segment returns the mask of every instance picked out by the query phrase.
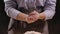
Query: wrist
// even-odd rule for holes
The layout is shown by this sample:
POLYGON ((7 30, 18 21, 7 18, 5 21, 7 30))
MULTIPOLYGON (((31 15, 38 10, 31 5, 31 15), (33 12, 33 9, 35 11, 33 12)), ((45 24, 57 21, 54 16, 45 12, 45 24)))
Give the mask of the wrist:
POLYGON ((17 20, 24 21, 26 21, 26 18, 29 16, 23 13, 21 13, 17 15, 17 20))
POLYGON ((44 20, 45 18, 45 14, 44 13, 40 13, 39 15, 39 19, 44 20))

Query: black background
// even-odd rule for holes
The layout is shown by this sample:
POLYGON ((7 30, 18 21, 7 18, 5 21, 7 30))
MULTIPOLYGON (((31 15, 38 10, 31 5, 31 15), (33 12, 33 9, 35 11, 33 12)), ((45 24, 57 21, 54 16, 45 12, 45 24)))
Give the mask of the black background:
MULTIPOLYGON (((49 24, 49 33, 52 34, 60 34, 60 0, 57 0, 56 13, 54 17, 49 24)), ((7 34, 7 29, 9 21, 9 18, 6 14, 4 10, 4 4, 3 0, 0 0, 0 34, 7 34)))

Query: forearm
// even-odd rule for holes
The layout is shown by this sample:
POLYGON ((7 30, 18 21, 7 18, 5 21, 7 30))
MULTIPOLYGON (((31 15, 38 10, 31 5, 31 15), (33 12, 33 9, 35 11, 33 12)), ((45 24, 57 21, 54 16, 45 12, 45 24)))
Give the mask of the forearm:
POLYGON ((43 20, 47 20, 52 19, 55 13, 55 11, 51 10, 47 10, 39 14, 39 19, 43 20))
POLYGON ((10 0, 5 1, 5 0, 4 1, 5 3, 5 10, 8 16, 14 19, 18 20, 25 21, 26 16, 27 15, 21 12, 16 9, 17 6, 15 5, 17 5, 14 1, 10 0), (25 17, 24 18, 24 16, 25 16, 25 17))
POLYGON ((26 21, 27 17, 28 17, 28 15, 21 12, 17 15, 16 19, 22 21, 26 21))
POLYGON ((13 8, 6 9, 9 11, 7 11, 7 15, 12 18, 20 21, 25 21, 27 16, 27 14, 25 14, 13 8))
POLYGON ((46 18, 42 17, 43 18, 46 20, 52 19, 55 14, 55 10, 56 4, 56 0, 47 0, 44 7, 44 11, 42 12, 42 16, 46 16, 44 17, 46 18))

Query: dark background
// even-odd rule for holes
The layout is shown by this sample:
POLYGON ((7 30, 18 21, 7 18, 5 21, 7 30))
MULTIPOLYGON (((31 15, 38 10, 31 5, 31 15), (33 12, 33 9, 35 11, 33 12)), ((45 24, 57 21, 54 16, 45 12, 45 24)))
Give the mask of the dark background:
MULTIPOLYGON (((54 17, 49 24, 49 33, 52 34, 60 34, 60 0, 57 0, 56 13, 54 17)), ((9 18, 6 14, 4 10, 4 4, 3 0, 0 0, 0 34, 7 34, 7 29, 9 21, 9 18)))

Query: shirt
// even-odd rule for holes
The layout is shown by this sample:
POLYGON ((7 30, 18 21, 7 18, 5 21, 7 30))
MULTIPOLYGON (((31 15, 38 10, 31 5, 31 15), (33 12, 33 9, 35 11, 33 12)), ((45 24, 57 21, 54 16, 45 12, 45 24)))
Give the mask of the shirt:
POLYGON ((8 16, 10 16, 12 18, 16 19, 16 16, 20 13, 22 13, 16 9, 14 8, 19 7, 17 8, 22 7, 26 7, 24 8, 28 9, 28 7, 36 7, 37 5, 40 6, 44 6, 44 12, 46 16, 45 20, 52 19, 55 13, 56 1, 57 0, 4 0, 5 4, 5 10, 8 16))

